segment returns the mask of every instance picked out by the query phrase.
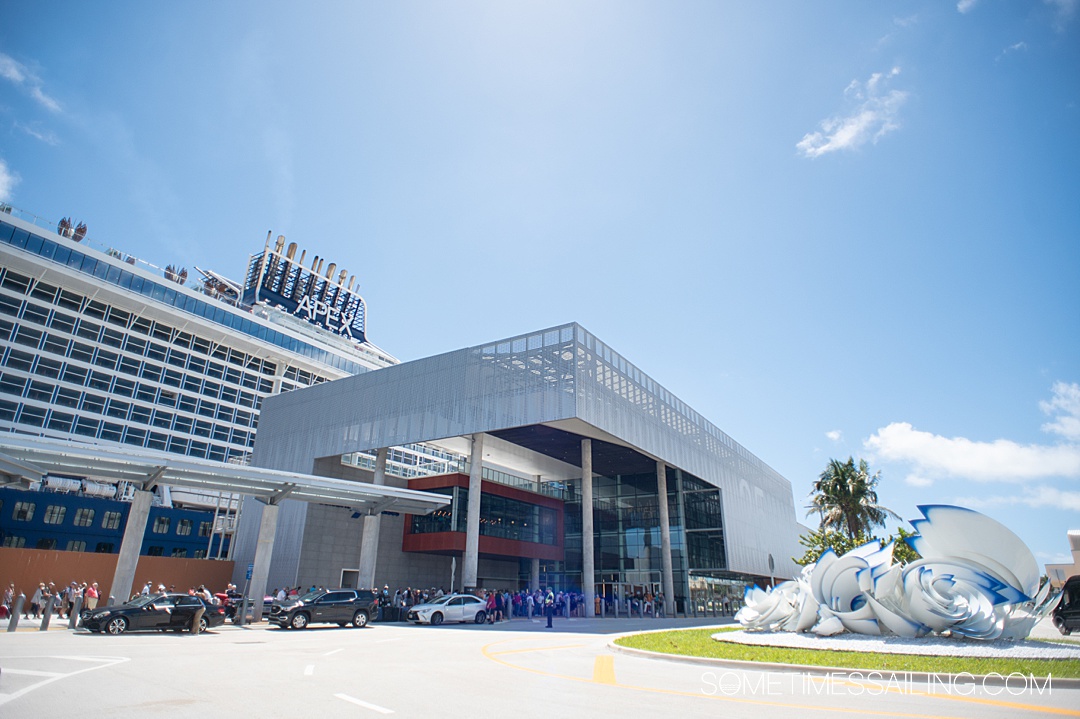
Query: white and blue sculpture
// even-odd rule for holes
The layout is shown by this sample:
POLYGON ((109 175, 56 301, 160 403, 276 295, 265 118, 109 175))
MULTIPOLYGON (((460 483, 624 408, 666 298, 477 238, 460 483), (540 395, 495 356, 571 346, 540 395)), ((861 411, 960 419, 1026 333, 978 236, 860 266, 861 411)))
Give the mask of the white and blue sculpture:
POLYGON ((883 548, 874 540, 839 557, 828 548, 814 564, 805 566, 797 579, 783 582, 766 592, 755 585, 745 591, 744 606, 735 617, 748 630, 811 632, 825 636, 848 632, 870 635, 891 634, 908 638, 944 633, 977 639, 1024 639, 1039 620, 1051 611, 1058 596, 1052 596, 1049 583, 1040 588, 1039 568, 1031 551, 1012 531, 993 519, 969 509, 943 505, 919 506, 924 518, 912 521, 917 533, 906 540, 922 557, 906 565, 893 565, 891 543, 883 548))

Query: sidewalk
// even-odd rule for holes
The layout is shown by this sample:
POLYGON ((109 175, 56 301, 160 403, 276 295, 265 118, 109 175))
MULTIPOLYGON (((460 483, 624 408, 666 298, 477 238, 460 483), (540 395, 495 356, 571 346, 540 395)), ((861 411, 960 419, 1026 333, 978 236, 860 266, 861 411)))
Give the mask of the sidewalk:
MULTIPOLYGON (((40 631, 44 618, 39 618, 36 619, 31 616, 29 619, 19 616, 16 632, 33 631, 40 631)), ((68 630, 68 619, 60 617, 54 614, 50 620, 48 631, 68 630)), ((12 618, 0 620, 0 634, 7 632, 12 618)))

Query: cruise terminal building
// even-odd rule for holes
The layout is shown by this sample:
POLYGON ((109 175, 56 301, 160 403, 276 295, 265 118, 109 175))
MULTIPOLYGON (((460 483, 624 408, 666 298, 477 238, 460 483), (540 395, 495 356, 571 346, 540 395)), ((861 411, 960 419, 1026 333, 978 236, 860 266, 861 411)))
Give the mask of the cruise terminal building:
POLYGON ((251 464, 266 469, 411 488, 450 497, 449 505, 424 516, 286 500, 263 506, 250 499, 235 540, 237 568, 254 565, 252 594, 283 585, 428 586, 463 589, 552 586, 608 597, 639 591, 661 592, 683 612, 691 596, 696 606, 741 596, 744 584, 794 576, 799 532, 790 482, 578 324, 573 323, 388 367, 265 398, 251 464), (400 470, 402 448, 424 447, 424 457, 445 457, 441 472, 400 470))

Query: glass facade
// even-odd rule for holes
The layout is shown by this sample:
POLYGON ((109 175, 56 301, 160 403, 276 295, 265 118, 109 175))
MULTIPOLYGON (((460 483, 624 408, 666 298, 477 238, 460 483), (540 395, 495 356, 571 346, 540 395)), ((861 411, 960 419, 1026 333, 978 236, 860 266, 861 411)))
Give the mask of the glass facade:
MULTIPOLYGON (((513 499, 482 492, 481 501, 480 535, 517 541, 556 545, 557 514, 556 510, 513 499)), ((411 521, 411 533, 418 534, 436 532, 466 532, 469 489, 461 487, 446 487, 426 491, 451 496, 453 500, 449 506, 424 516, 414 516, 411 521)))
MULTIPOLYGON (((607 597, 617 594, 622 596, 641 588, 659 591, 663 583, 658 489, 655 472, 593 477, 594 567, 597 592, 607 597)), ((668 467, 667 472, 667 496, 673 573, 677 601, 682 602, 689 595, 691 578, 701 568, 726 574, 727 563, 720 490, 680 470, 668 467)), ((571 497, 566 504, 566 553, 564 562, 547 562, 542 565, 543 582, 580 589, 582 585, 582 540, 580 479, 569 483, 571 497)), ((522 566, 523 579, 527 581, 528 567, 522 566)))

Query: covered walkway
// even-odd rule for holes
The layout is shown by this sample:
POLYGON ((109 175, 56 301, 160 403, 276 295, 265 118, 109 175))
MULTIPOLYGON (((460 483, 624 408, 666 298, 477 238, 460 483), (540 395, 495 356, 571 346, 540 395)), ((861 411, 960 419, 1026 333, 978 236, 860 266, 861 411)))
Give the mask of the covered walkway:
POLYGON ((349 507, 366 515, 376 515, 388 510, 405 514, 426 514, 450 503, 450 499, 443 495, 378 484, 373 484, 196 459, 150 450, 109 445, 86 444, 35 437, 8 435, 0 438, 0 485, 23 484, 40 481, 47 475, 129 484, 136 489, 121 545, 116 572, 112 585, 114 595, 120 597, 130 594, 151 504, 152 490, 159 485, 244 495, 256 498, 264 504, 250 590, 253 597, 264 594, 272 554, 278 506, 285 499, 349 507))

